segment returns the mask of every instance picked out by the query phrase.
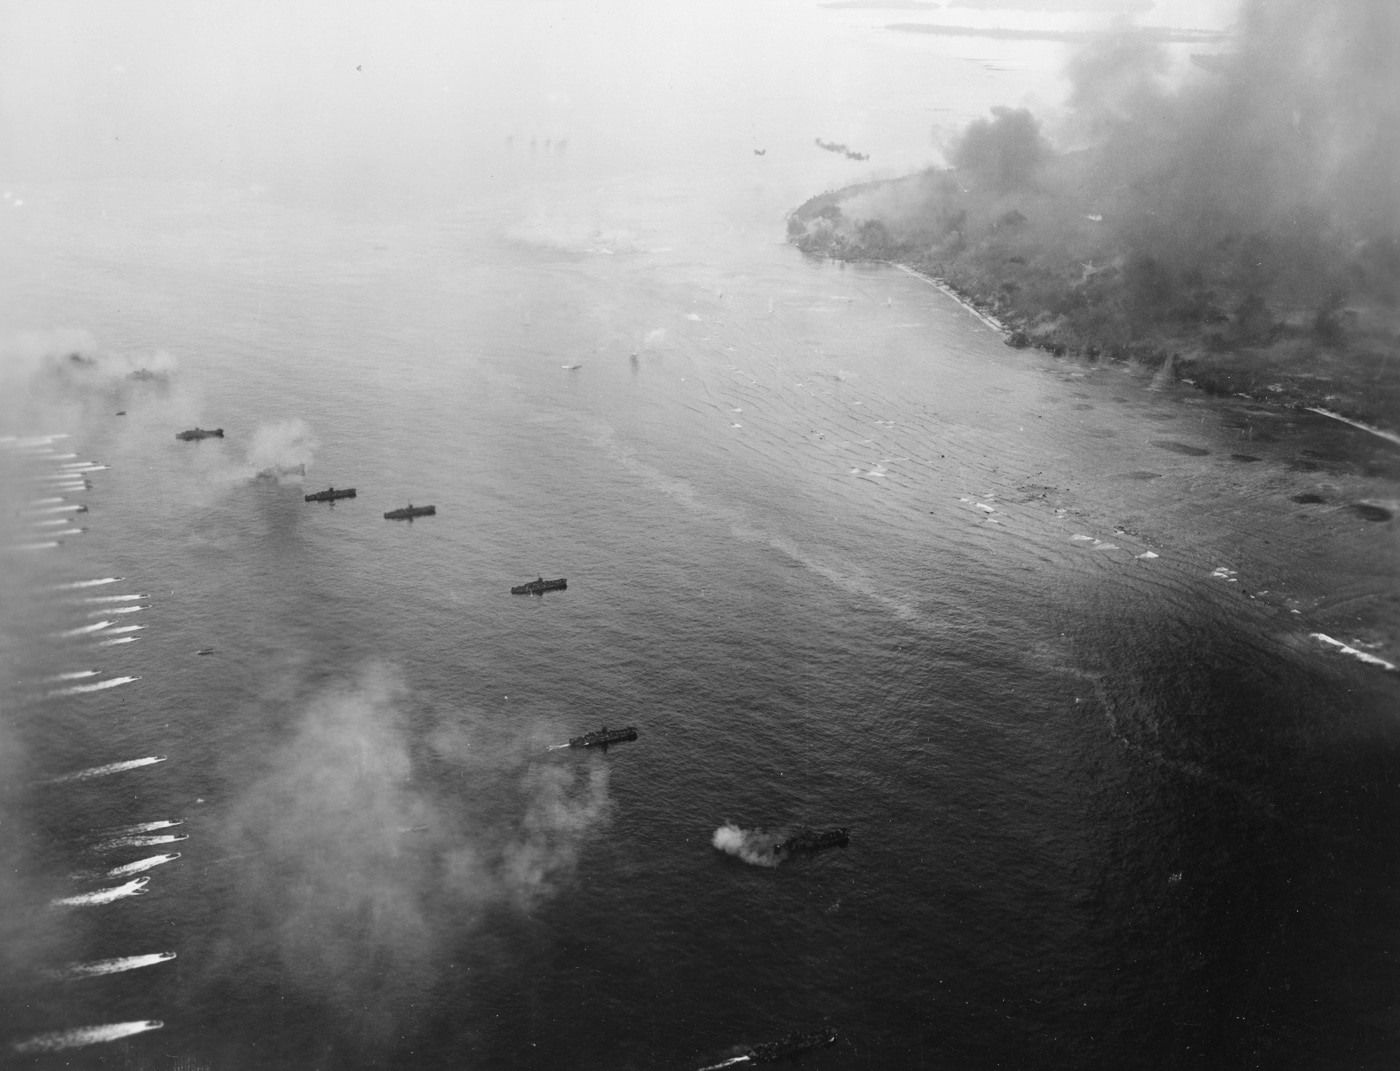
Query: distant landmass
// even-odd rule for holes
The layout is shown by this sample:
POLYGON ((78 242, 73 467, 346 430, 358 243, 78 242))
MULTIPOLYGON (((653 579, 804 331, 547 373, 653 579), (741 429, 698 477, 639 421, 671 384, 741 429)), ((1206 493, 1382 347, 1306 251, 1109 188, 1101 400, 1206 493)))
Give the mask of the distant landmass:
MULTIPOLYGON (((1102 33, 1093 30, 996 28, 920 23, 897 23, 887 25, 886 29, 905 32, 947 36, 982 37, 1015 40, 1046 40, 1073 43, 1088 43, 1100 37, 1102 33)), ((1135 32, 1152 41, 1163 43, 1210 43, 1226 40, 1229 35, 1221 31, 1154 26, 1137 28, 1135 32)))

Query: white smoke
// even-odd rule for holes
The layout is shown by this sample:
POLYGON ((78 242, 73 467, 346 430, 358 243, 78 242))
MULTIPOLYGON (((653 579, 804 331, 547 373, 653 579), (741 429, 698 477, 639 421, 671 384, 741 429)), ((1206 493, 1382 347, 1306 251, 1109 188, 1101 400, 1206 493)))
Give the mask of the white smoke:
POLYGON ((769 867, 777 867, 779 859, 775 849, 781 838, 761 830, 745 830, 731 823, 726 823, 715 831, 712 841, 714 847, 753 865, 769 867))

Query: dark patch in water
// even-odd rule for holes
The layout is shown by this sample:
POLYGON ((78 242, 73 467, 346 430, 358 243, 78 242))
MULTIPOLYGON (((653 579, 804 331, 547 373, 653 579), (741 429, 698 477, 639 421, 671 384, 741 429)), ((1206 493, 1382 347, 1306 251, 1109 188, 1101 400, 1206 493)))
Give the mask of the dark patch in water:
POLYGON ((1383 507, 1367 503, 1353 503, 1349 508, 1363 519, 1374 522, 1385 522, 1391 520, 1393 516, 1391 511, 1383 507))
POLYGON ((1237 461, 1246 463, 1257 462, 1261 460, 1260 458, 1252 455, 1236 453, 1231 455, 1232 459, 1237 461))
POLYGON ((1176 419, 1176 414, 1164 413, 1149 413, 1145 415, 1146 419, 1161 421, 1168 421, 1176 419))
POLYGON ((1109 438, 1116 437, 1117 432, 1110 429, 1090 429, 1084 433, 1090 437, 1101 438, 1109 438))
POLYGON ((1116 403, 1127 403, 1129 400, 1126 398, 1119 396, 1112 396, 1111 400, 1116 403))
POLYGON ((1153 440, 1150 445, 1179 454, 1196 457, 1209 455, 1209 450, 1170 440, 1153 440))
POLYGON ((1313 493, 1304 493, 1292 496, 1291 501, 1301 504, 1320 504, 1325 503, 1325 499, 1321 496, 1313 493))
POLYGON ((1311 472, 1316 471, 1321 468, 1320 464, 1314 461, 1303 459, 1296 459, 1289 464, 1290 470, 1295 471, 1311 472))
POLYGON ((1162 474, 1144 470, 1137 470, 1117 475, 1121 478, 1139 480, 1147 480, 1159 478, 1162 474))
POLYGON ((1092 404, 1081 403, 1073 405, 1073 409, 1083 411, 1091 410, 1095 408, 1092 404))

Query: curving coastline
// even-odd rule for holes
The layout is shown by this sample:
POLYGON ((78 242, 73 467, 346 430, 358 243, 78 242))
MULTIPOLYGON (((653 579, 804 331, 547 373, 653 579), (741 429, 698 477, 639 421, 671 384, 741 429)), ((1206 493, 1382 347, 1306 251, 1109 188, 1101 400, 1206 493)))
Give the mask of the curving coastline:
MULTIPOLYGON (((1400 336, 1400 316, 1380 302, 1348 303, 1334 295, 1312 305, 1221 286, 1171 295, 1172 307, 1144 309, 1169 289, 1126 250, 1114 247, 1114 222, 1091 204, 1066 203, 1061 189, 1048 196, 1041 189, 1013 197, 978 189, 974 179, 950 169, 855 185, 814 196, 787 217, 788 241, 806 254, 839 260, 887 263, 916 276, 950 296, 1016 348, 1036 347, 1057 356, 1138 363, 1209 393, 1308 410, 1343 421, 1400 446, 1400 362, 1392 361, 1400 336)), ((1070 173, 1090 165, 1082 153, 1059 166, 1070 173)), ((1060 185, 1071 186, 1073 176, 1061 176, 1060 185)))

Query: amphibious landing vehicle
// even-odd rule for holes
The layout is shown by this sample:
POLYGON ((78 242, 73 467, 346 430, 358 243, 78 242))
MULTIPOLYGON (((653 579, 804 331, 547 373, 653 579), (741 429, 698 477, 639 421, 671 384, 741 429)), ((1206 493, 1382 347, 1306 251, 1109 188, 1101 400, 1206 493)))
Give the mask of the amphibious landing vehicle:
POLYGON ((177 433, 175 437, 179 440, 186 441, 195 441, 210 437, 224 438, 224 430, 221 428, 210 430, 198 428, 194 428, 177 433))
POLYGON ((410 520, 416 517, 435 515, 436 507, 432 505, 419 507, 410 504, 406 507, 392 510, 383 514, 384 519, 406 519, 410 520))
POLYGON ((541 577, 536 580, 512 587, 510 593, 515 594, 541 595, 549 591, 565 590, 567 586, 566 577, 552 580, 545 580, 541 577))
POLYGON ((834 1044, 838 1038, 836 1031, 828 1027, 821 1030, 809 1032, 795 1032, 775 1041, 754 1046, 746 1054, 751 1061, 757 1063, 770 1063, 792 1058, 803 1053, 834 1044))
POLYGON ((568 746, 574 748, 583 748, 600 746, 605 748, 612 744, 623 742, 635 741, 638 735, 635 727, 628 727, 621 729, 609 729, 605 726, 599 730, 590 732, 580 736, 570 739, 568 746))
POLYGON ((834 847, 846 847, 849 842, 849 829, 845 827, 832 827, 820 830, 804 829, 791 836, 774 846, 774 853, 815 852, 834 847))
POLYGON ((304 495, 304 501, 311 502, 333 501, 339 499, 356 497, 356 488, 337 489, 332 486, 326 490, 304 495))

